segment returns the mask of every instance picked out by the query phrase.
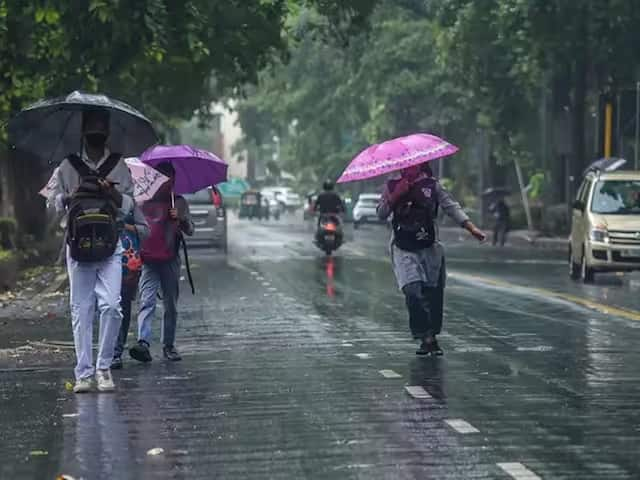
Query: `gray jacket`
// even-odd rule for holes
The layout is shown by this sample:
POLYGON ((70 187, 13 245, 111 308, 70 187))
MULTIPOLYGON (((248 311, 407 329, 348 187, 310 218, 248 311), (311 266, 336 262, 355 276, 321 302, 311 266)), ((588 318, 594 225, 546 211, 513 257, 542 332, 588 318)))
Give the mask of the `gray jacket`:
MULTIPOLYGON (((80 184, 80 175, 66 158, 55 171, 56 178, 55 187, 52 196, 55 209, 59 212, 65 212, 64 198, 73 194, 80 184)), ((120 220, 130 213, 134 207, 133 192, 133 182, 130 171, 123 158, 121 159, 110 173, 105 177, 109 180, 117 183, 116 188, 123 196, 122 205, 120 209, 120 220)), ((81 157, 84 162, 92 168, 97 168, 107 159, 110 154, 109 150, 105 148, 105 155, 95 164, 89 159, 84 151, 81 157)))

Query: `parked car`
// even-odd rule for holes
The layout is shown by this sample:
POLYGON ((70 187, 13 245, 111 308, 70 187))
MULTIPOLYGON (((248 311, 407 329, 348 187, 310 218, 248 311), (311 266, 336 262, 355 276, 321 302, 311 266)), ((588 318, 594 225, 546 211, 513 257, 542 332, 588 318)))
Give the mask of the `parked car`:
POLYGON ((366 223, 383 223, 379 218, 376 211, 381 195, 379 194, 370 194, 366 193, 360 195, 353 209, 353 218, 354 228, 358 228, 359 225, 366 223))
POLYGON ((271 195, 279 202, 283 211, 294 212, 302 207, 302 201, 300 197, 297 193, 293 192, 291 188, 287 187, 267 187, 263 189, 261 193, 271 195))
POLYGON ((195 231, 193 237, 186 237, 187 243, 189 245, 207 244, 220 249, 226 253, 228 248, 227 239, 227 213, 223 198, 219 191, 214 187, 210 187, 191 194, 185 194, 184 197, 188 203, 193 221, 195 226, 195 231))
POLYGON ((580 279, 585 283, 592 282, 596 272, 616 272, 640 270, 640 172, 623 171, 611 172, 592 171, 587 173, 580 187, 573 205, 572 225, 569 246, 569 258, 570 276, 574 279, 580 279))

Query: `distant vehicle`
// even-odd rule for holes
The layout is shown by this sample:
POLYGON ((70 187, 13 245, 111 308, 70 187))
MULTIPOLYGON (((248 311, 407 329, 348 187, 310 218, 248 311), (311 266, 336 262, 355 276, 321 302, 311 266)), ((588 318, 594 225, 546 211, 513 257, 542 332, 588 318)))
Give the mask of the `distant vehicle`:
POLYGON ((569 244, 569 265, 571 278, 580 280, 585 283, 593 282, 596 272, 616 272, 640 270, 640 172, 623 171, 610 172, 595 170, 587 173, 580 187, 573 205, 572 226, 569 244))
POLYGON ((302 201, 300 197, 297 193, 293 192, 291 188, 287 187, 267 187, 261 190, 263 194, 271 195, 278 201, 281 206, 282 210, 292 213, 302 207, 302 201))
POLYGON ((254 190, 248 190, 241 195, 239 213, 238 215, 240 219, 246 218, 250 220, 254 218, 261 219, 263 214, 263 205, 261 193, 254 190))
POLYGON ((343 242, 343 232, 342 225, 338 216, 337 215, 325 214, 320 217, 315 237, 315 245, 327 254, 326 255, 331 255, 333 251, 337 250, 343 242))
POLYGON ((358 199, 353 209, 353 220, 354 228, 358 228, 359 225, 366 223, 383 223, 379 218, 377 214, 377 206, 380 200, 381 196, 380 194, 361 194, 358 199))
POLYGON ((193 237, 186 237, 187 243, 191 245, 202 244, 207 244, 220 249, 226 253, 228 248, 227 239, 227 213, 223 198, 219 191, 214 187, 210 187, 191 194, 185 194, 184 198, 188 202, 191 214, 195 227, 195 231, 193 237))
POLYGON ((261 191, 262 198, 264 204, 266 201, 267 214, 266 218, 269 219, 271 215, 275 220, 279 220, 281 213, 283 209, 281 203, 277 200, 277 196, 272 192, 266 191, 261 191))

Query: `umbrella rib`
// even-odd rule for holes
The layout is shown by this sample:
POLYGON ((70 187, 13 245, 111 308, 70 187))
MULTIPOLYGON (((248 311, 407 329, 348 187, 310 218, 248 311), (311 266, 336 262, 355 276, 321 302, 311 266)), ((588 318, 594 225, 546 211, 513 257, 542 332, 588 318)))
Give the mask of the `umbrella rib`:
MULTIPOLYGON (((54 157, 60 146, 62 138, 67 129, 68 125, 71 120, 71 119, 75 112, 73 111, 69 111, 69 113, 62 129, 61 130, 61 134, 58 139, 58 141, 56 147, 52 152, 50 157, 48 161, 49 164, 51 164, 54 157)), ((70 153, 74 153, 72 152, 67 152, 70 153)), ((82 150, 82 148, 79 149, 82 150)))

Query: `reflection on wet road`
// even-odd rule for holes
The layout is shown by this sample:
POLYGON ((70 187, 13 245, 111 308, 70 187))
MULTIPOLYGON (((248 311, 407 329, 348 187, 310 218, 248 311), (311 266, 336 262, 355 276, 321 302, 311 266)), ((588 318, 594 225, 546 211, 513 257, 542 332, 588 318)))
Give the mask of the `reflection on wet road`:
POLYGON ((403 300, 396 288, 386 256, 386 230, 366 227, 332 259, 326 259, 310 243, 310 232, 300 223, 283 224, 233 223, 228 260, 202 249, 191 253, 198 296, 183 293, 178 343, 185 358, 181 364, 166 364, 157 353, 152 365, 127 364, 116 376, 119 390, 113 395, 73 396, 63 388, 71 368, 0 373, 0 418, 5 431, 0 441, 0 478, 51 478, 62 473, 89 479, 108 478, 348 478, 639 479, 640 399, 640 323, 564 299, 565 295, 630 309, 639 307, 633 277, 607 277, 588 288, 569 283, 562 255, 467 246, 453 237, 450 243, 445 332, 441 339, 446 355, 440 359, 416 358, 408 333, 403 300), (544 290, 556 291, 560 296, 546 299, 544 290))

